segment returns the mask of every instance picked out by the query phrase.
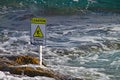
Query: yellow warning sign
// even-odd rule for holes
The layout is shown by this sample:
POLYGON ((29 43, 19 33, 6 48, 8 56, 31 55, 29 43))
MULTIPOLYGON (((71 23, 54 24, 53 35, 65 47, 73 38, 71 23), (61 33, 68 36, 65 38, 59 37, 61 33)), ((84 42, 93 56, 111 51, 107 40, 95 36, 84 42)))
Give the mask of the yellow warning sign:
POLYGON ((44 36, 39 26, 40 25, 38 25, 33 35, 33 37, 36 37, 43 38, 44 36))
POLYGON ((46 19, 44 18, 32 18, 31 21, 31 23, 38 24, 45 24, 46 23, 46 19))

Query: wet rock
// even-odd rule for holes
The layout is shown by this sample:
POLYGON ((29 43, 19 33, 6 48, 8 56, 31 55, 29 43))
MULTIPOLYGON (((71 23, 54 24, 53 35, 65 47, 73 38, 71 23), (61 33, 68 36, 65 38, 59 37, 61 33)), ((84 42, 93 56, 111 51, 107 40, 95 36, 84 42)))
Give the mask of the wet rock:
MULTIPOLYGON (((37 58, 30 56, 5 56, 3 57, 4 56, 0 57, 0 70, 3 71, 8 71, 12 74, 22 75, 26 75, 31 77, 38 76, 43 76, 53 78, 57 80, 83 80, 79 78, 75 78, 69 75, 65 75, 58 72, 50 69, 46 67, 40 68, 42 67, 32 67, 28 66, 22 67, 19 65, 32 64, 38 64, 39 62, 37 58)), ((46 66, 44 63, 42 64, 45 66, 46 66)))

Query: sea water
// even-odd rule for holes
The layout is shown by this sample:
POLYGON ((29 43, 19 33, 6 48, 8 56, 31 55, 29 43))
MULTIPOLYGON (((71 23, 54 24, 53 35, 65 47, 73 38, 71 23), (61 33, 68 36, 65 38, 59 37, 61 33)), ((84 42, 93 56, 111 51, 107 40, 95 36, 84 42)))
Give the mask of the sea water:
MULTIPOLYGON (((69 2, 73 2, 74 3, 70 5, 74 7, 74 4, 83 6, 84 9, 81 9, 85 12, 78 14, 66 15, 66 13, 57 15, 45 15, 43 16, 47 19, 46 30, 46 46, 44 46, 43 53, 43 60, 47 63, 48 67, 57 71, 64 74, 68 74, 73 76, 82 78, 86 80, 119 80, 120 78, 120 14, 115 12, 106 12, 95 10, 97 11, 91 11, 92 4, 97 4, 97 3, 101 4, 102 7, 103 8, 111 9, 111 11, 115 10, 119 11, 119 5, 118 0, 114 1, 110 0, 109 1, 91 0, 88 2, 84 0, 83 0, 84 4, 81 3, 81 0, 70 0, 65 2, 61 0, 59 3, 60 6, 64 6, 60 3, 63 3, 69 6, 69 2), (113 4, 114 7, 108 6, 112 4, 113 4), (103 5, 102 3, 107 4, 103 6, 102 5, 103 5), (88 9, 87 11, 85 10, 88 9)), ((31 1, 25 0, 26 2, 22 1, 20 2, 19 0, 13 4, 10 2, 13 7, 10 8, 7 2, 2 2, 5 5, 1 5, 2 8, 0 12, 0 52, 1 50, 0 56, 6 55, 10 56, 15 55, 30 55, 38 57, 37 45, 31 45, 30 42, 30 18, 35 17, 39 17, 39 9, 34 5, 30 5, 34 7, 32 8, 25 8, 28 4, 32 4, 33 1, 37 4, 41 4, 41 0, 36 0, 31 1), (22 7, 17 10, 18 6, 14 5, 18 4, 22 7)), ((28 80, 36 79, 51 80, 50 78, 46 78, 38 77, 31 78, 27 77, 28 80)), ((55 3, 44 1, 44 5, 49 3, 49 7, 53 6, 59 1, 55 0, 55 3)), ((0 72, 4 75, 5 77, 5 73, 0 72)), ((27 79, 23 77, 22 79, 27 79)), ((46 9, 46 5, 44 8, 46 9)), ((14 77, 13 75, 12 78, 14 77)))

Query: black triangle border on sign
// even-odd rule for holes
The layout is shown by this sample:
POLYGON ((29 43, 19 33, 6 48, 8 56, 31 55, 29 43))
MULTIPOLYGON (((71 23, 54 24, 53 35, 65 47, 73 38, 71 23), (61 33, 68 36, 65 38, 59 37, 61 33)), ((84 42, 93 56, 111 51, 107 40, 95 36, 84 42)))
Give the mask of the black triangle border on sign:
POLYGON ((43 38, 44 36, 40 27, 38 26, 40 25, 38 25, 35 30, 33 36, 34 37, 36 37, 43 38), (35 34, 38 28, 39 28, 40 31, 43 36, 42 37, 40 36, 35 36, 35 34))

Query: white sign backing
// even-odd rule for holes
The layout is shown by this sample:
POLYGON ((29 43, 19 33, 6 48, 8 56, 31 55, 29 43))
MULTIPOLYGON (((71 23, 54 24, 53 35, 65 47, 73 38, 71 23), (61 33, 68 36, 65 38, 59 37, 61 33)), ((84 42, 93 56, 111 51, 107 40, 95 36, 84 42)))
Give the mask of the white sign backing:
POLYGON ((44 18, 32 18, 31 21, 31 38, 30 36, 31 40, 31 44, 36 45, 45 45, 46 29, 45 30, 46 19, 44 18))

